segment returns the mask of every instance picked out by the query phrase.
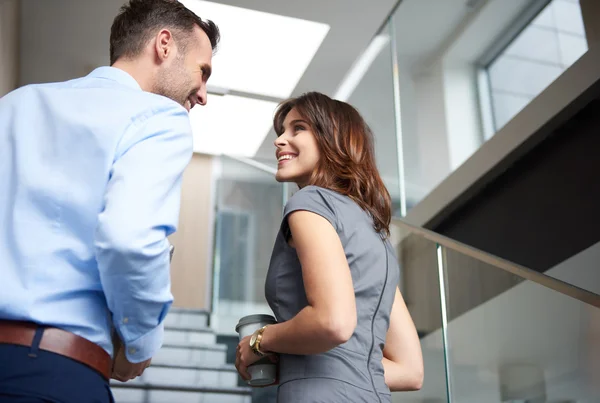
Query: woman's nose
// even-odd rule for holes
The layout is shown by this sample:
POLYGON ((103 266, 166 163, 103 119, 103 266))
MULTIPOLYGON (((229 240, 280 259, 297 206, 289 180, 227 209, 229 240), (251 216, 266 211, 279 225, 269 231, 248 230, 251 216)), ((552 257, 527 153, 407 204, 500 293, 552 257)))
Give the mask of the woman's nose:
POLYGON ((285 145, 287 143, 285 139, 283 134, 281 135, 275 139, 274 144, 277 148, 278 147, 285 145))

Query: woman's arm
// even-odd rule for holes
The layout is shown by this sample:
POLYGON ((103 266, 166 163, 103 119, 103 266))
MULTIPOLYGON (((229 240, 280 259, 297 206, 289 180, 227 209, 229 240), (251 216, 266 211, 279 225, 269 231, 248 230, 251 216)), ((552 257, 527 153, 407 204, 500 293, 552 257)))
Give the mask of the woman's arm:
POLYGON ((301 264, 305 291, 309 304, 289 321, 267 327, 264 331, 260 350, 271 352, 303 355, 323 353, 347 341, 353 335, 357 321, 357 317, 353 284, 350 271, 340 239, 332 224, 320 215, 306 211, 295 211, 288 216, 288 221, 297 253, 301 264))
POLYGON ((390 318, 390 324, 386 338, 386 342, 383 353, 383 363, 385 375, 385 381, 391 391, 410 391, 419 390, 423 384, 424 371, 421 347, 415 326, 399 290, 397 288, 390 318))

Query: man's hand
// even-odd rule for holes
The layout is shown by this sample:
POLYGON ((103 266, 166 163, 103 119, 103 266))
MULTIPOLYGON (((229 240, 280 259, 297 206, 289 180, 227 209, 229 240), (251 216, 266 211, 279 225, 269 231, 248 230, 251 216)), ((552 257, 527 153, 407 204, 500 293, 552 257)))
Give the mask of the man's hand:
POLYGON ((130 363, 127 359, 125 353, 125 346, 120 345, 113 361, 113 366, 111 378, 122 382, 126 382, 142 375, 145 369, 150 366, 151 359, 138 363, 130 363))

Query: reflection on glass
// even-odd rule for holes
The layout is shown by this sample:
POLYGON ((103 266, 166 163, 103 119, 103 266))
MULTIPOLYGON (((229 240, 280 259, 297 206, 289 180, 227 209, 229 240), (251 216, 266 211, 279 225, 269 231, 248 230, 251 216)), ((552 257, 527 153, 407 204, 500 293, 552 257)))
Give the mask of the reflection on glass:
POLYGON ((369 57, 371 62, 360 81, 356 86, 348 101, 352 105, 359 111, 373 132, 375 143, 375 152, 378 168, 385 184, 392 198, 394 215, 400 216, 400 205, 401 201, 400 190, 398 156, 398 149, 395 124, 393 83, 391 50, 389 30, 387 25, 374 39, 371 46, 360 61, 356 64, 360 65, 364 60, 364 56, 369 57))
POLYGON ((527 281, 461 253, 444 248, 443 257, 447 287, 448 327, 448 353, 453 402, 494 402, 517 401, 542 402, 600 402, 598 355, 599 342, 600 310, 531 281, 527 281))
POLYGON ((444 345, 442 337, 441 303, 439 288, 439 277, 436 248, 436 244, 399 226, 392 226, 392 244, 397 245, 396 249, 401 269, 401 281, 400 288, 420 337, 424 363, 424 383, 422 389, 417 392, 403 392, 393 393, 393 401, 405 403, 440 402, 447 402, 446 375, 444 353, 444 345))
POLYGON ((213 311, 216 324, 216 329, 219 334, 235 334, 235 325, 240 317, 250 314, 271 312, 264 298, 264 286, 271 253, 282 215, 283 195, 283 186, 275 181, 273 174, 230 158, 221 157, 221 173, 218 179, 215 232, 213 311))

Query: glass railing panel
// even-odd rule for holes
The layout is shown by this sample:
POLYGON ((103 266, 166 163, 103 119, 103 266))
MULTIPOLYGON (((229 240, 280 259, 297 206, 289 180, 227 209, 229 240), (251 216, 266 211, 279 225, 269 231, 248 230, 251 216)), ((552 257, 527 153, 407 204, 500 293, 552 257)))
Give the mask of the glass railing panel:
POLYGON ((392 230, 392 242, 395 246, 396 251, 401 270, 400 288, 420 337, 425 371, 424 383, 422 389, 416 392, 399 392, 393 393, 393 402, 447 402, 446 375, 444 351, 444 344, 441 331, 442 325, 442 318, 441 301, 439 289, 439 274, 435 243, 428 240, 421 236, 401 227, 393 225, 392 230))
MULTIPOLYGON (((596 307, 514 274, 453 249, 442 247, 441 257, 447 316, 447 353, 449 369, 451 402, 596 402, 600 401, 600 310, 596 307)), ((434 334, 428 336, 438 340, 440 335, 434 334)), ((595 266, 587 266, 591 271, 595 266)))

